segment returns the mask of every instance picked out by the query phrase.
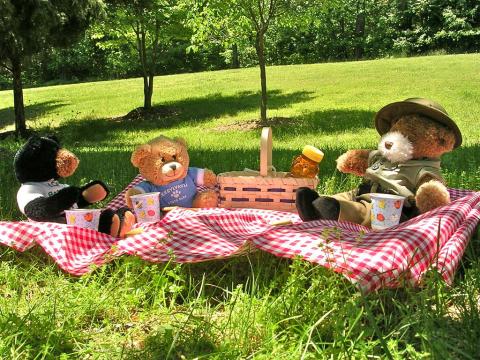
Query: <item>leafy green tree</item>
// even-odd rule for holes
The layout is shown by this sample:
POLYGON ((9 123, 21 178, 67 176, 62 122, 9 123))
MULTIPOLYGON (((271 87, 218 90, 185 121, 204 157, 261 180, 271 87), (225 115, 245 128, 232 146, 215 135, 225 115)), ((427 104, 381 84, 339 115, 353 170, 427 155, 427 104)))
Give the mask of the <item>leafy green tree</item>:
POLYGON ((15 131, 17 135, 25 136, 26 132, 26 127, 23 94, 22 73, 22 65, 27 58, 45 48, 53 46, 66 46, 79 37, 94 19, 103 12, 103 3, 99 0, 0 0, 0 65, 12 75, 13 83, 15 122, 15 131))
POLYGON ((261 94, 260 109, 260 116, 262 121, 267 120, 267 87, 266 64, 266 34, 277 20, 287 15, 291 16, 293 12, 300 9, 308 3, 307 1, 279 0, 208 0, 201 2, 194 0, 192 5, 193 13, 193 22, 195 31, 194 40, 198 43, 207 42, 211 37, 224 39, 225 45, 231 45, 234 53, 239 41, 247 41, 254 44, 256 54, 260 71, 261 94))
POLYGON ((437 0, 411 1, 401 0, 401 5, 392 20, 394 26, 400 30, 394 41, 397 48, 408 54, 422 54, 430 51, 441 50, 452 52, 478 51, 480 47, 480 2, 476 0, 437 0))
POLYGON ((152 101, 154 77, 158 71, 159 57, 161 46, 170 44, 173 40, 183 36, 187 38, 187 32, 182 23, 184 9, 181 2, 172 0, 107 0, 107 19, 104 24, 103 30, 112 41, 119 41, 129 45, 136 50, 141 67, 144 87, 144 109, 149 110, 152 106, 152 101))

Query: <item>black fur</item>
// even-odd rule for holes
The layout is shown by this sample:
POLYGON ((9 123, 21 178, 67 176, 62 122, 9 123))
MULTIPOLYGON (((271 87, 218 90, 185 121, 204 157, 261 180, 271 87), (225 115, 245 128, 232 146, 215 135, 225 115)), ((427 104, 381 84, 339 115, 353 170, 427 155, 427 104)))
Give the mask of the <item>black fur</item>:
POLYGON ((334 197, 321 196, 314 200, 312 205, 317 211, 320 216, 320 219, 327 220, 338 220, 340 213, 340 203, 334 197))
POLYGON ((56 171, 56 155, 61 146, 55 137, 40 137, 37 135, 33 135, 28 140, 16 153, 14 159, 14 168, 16 177, 20 183, 31 182, 38 182, 47 181, 51 179, 58 179, 59 177, 56 171))
POLYGON ((338 201, 331 197, 319 196, 317 192, 307 187, 302 187, 297 190, 296 195, 296 205, 299 216, 304 221, 309 221, 322 219, 325 220, 337 220, 340 212, 340 205, 338 201))
POLYGON ((320 217, 317 210, 313 206, 313 201, 319 197, 318 192, 306 187, 302 187, 296 190, 296 207, 300 218, 304 221, 318 220, 320 217))

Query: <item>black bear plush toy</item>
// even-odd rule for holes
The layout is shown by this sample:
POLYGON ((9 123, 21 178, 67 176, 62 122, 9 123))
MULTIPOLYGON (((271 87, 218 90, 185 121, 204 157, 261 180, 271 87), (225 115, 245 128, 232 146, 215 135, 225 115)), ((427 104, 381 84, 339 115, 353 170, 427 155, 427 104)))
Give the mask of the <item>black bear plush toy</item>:
MULTIPOLYGON (((72 175, 77 169, 79 162, 78 158, 71 152, 61 147, 58 139, 54 136, 41 137, 34 134, 17 152, 14 158, 14 166, 16 178, 22 184, 17 194, 17 203, 21 212, 33 221, 38 221, 66 223, 64 210, 78 208, 83 208, 105 199, 109 193, 107 187, 100 181, 94 181, 81 187, 67 185, 58 182, 58 178, 65 178, 72 175)), ((117 237, 123 237, 131 228, 135 221, 135 216, 126 208, 115 211, 108 209, 102 211, 100 218, 99 231, 117 237)))

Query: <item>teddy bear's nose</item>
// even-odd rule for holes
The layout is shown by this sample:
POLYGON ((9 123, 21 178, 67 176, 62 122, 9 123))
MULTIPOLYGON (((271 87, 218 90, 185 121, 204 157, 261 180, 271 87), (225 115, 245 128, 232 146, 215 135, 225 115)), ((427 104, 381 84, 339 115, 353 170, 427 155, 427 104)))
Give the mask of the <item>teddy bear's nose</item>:
POLYGON ((177 169, 177 165, 175 164, 171 164, 170 167, 172 170, 176 170, 177 169))
POLYGON ((385 144, 385 148, 387 149, 391 149, 393 145, 393 142, 386 141, 385 144))

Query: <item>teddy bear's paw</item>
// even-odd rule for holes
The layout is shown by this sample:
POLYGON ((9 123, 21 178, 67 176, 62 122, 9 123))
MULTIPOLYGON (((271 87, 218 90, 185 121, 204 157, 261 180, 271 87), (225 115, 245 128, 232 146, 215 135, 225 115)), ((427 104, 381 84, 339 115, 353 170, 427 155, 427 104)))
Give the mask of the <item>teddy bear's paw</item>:
POLYGON ((214 172, 208 169, 204 169, 204 185, 208 187, 212 187, 216 185, 217 183, 217 177, 214 172))
POLYGON ((198 208, 210 208, 217 207, 218 205, 218 196, 216 192, 212 190, 213 191, 204 191, 197 194, 193 202, 193 207, 198 208))
POLYGON ((118 232, 118 237, 123 238, 125 238, 127 233, 131 231, 136 221, 135 215, 130 211, 126 211, 123 215, 123 221, 121 222, 121 226, 118 232))
POLYGON ((141 194, 141 190, 140 192, 139 190, 134 188, 129 188, 125 194, 125 203, 128 208, 132 209, 133 207, 132 201, 130 197, 136 195, 141 194))
POLYGON ((104 200, 107 197, 108 193, 104 186, 105 185, 103 185, 99 183, 94 183, 94 184, 88 187, 82 192, 82 196, 84 200, 91 204, 104 200))
POLYGON ((317 211, 319 215, 320 219, 327 220, 338 220, 340 213, 340 205, 339 201, 332 197, 321 196, 316 199, 312 203, 314 207, 317 211))
POLYGON ((416 193, 416 205, 420 212, 424 213, 438 207, 446 205, 450 203, 450 196, 446 187, 441 182, 434 180, 430 180, 419 187, 416 193))
POLYGON ((350 173, 359 176, 364 176, 365 172, 368 167, 368 158, 371 150, 350 150, 343 154, 336 160, 337 164, 337 168, 340 172, 345 173, 350 173))
POLYGON ((313 201, 319 197, 319 194, 314 190, 310 188, 306 187, 301 187, 296 190, 296 207, 298 214, 303 221, 307 221, 318 220, 320 217, 319 213, 313 205, 313 201))

